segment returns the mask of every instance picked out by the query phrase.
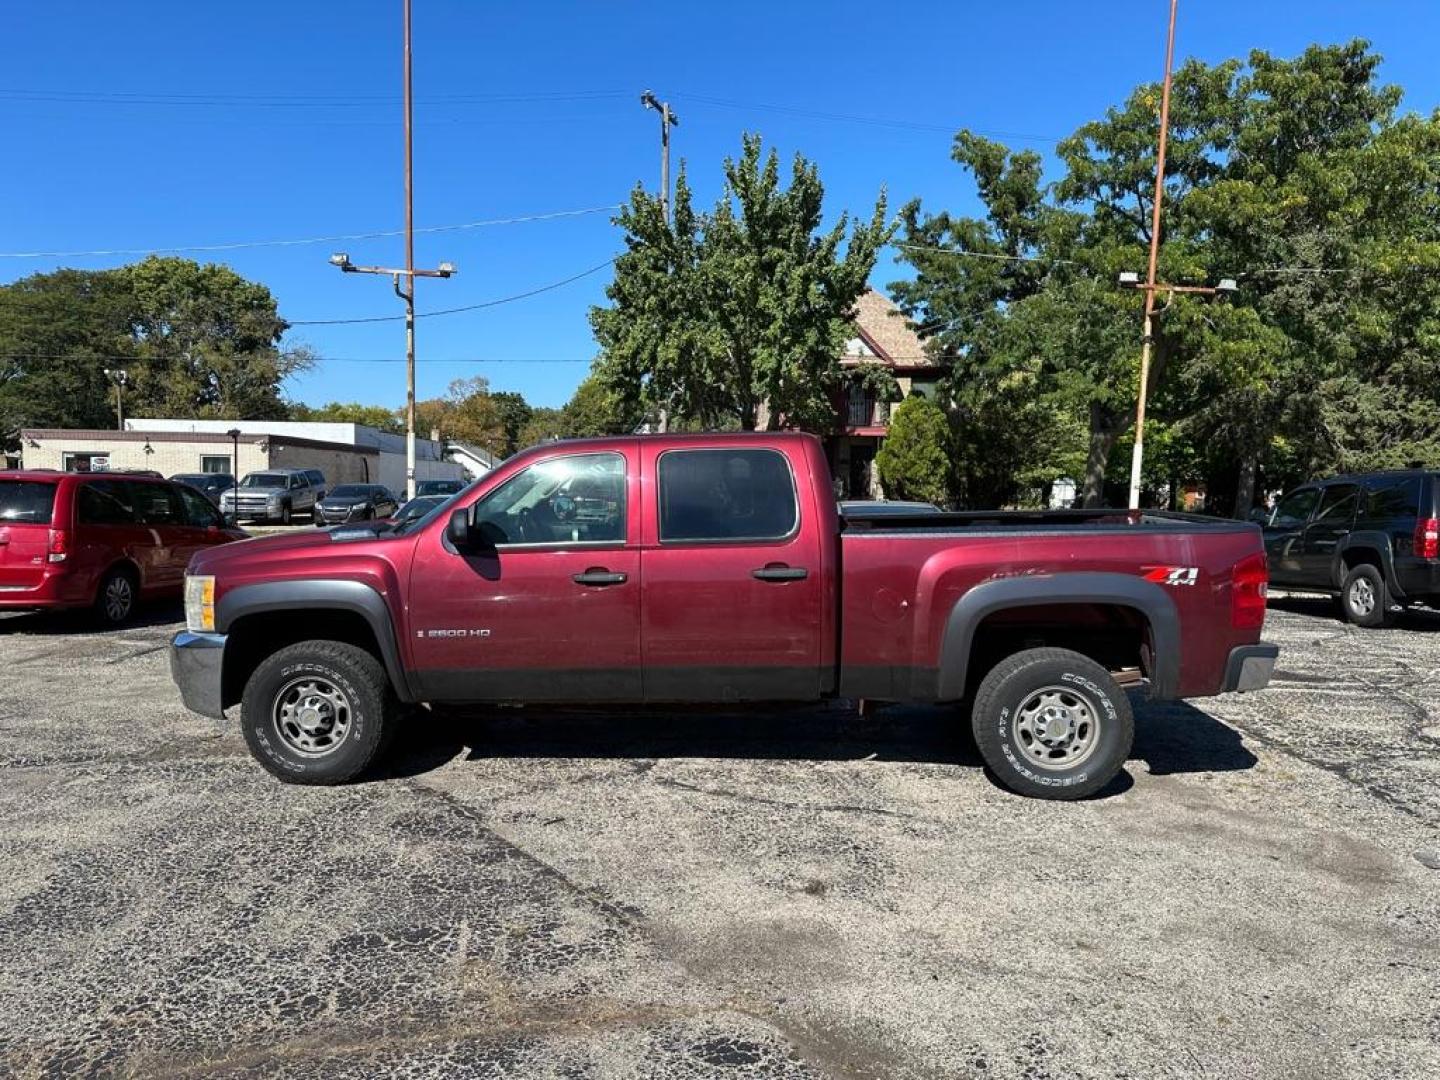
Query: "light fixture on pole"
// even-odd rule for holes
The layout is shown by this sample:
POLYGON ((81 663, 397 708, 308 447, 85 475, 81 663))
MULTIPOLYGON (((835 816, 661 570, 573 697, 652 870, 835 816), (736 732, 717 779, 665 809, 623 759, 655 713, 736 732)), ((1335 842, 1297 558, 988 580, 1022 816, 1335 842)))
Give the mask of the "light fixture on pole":
POLYGON ((103 369, 103 373, 107 379, 114 382, 116 393, 116 404, 117 430, 124 430, 123 397, 123 388, 128 382, 128 371, 121 369, 103 369))

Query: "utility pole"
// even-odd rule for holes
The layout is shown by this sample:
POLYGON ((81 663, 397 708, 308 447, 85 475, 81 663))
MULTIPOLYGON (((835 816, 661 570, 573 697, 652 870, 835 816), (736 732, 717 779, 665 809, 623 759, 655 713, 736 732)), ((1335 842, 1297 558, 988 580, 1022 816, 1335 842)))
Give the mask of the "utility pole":
POLYGON ((659 112, 661 121, 661 175, 660 198, 663 216, 668 224, 671 219, 670 205, 670 128, 679 124, 678 119, 672 111, 669 102, 660 102, 648 88, 641 95, 641 102, 644 107, 659 112))
POLYGON ((344 272, 391 275, 395 293, 406 305, 406 500, 414 498, 416 483, 416 430, 415 395, 416 373, 415 330, 415 281, 417 277, 449 278, 457 271, 453 263, 442 262, 433 270, 417 270, 414 264, 413 162, 412 32, 412 0, 402 0, 403 22, 403 96, 405 232, 405 259, 403 269, 353 265, 347 253, 333 253, 329 261, 344 272))
MULTIPOLYGON (((673 113, 668 102, 660 102, 650 89, 643 91, 640 99, 643 106, 659 113, 661 122, 661 172, 660 201, 663 219, 668 227, 671 221, 670 170, 670 129, 672 125, 678 126, 679 120, 673 113)), ((657 419, 657 428, 660 433, 668 432, 668 406, 662 404, 657 419)))
POLYGON ((116 414, 117 420, 117 430, 124 431, 123 394, 123 389, 128 381, 128 371, 121 369, 103 369, 104 376, 115 383, 116 414))
POLYGON ((1178 0, 1171 0, 1161 105, 1160 126, 1147 275, 1146 279, 1141 358, 1129 495, 1129 509, 1139 509, 1143 453, 1143 444, 1152 340, 1152 330, 1156 290, 1156 277, 1160 239, 1161 213, 1168 133, 1168 114, 1171 95, 1174 41, 1178 0))

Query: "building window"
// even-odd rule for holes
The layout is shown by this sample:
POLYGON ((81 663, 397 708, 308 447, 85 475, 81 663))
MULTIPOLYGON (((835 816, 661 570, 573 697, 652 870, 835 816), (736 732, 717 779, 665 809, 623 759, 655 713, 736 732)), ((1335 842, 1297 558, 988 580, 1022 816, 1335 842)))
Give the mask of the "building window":
POLYGON ((108 452, 90 452, 64 452, 62 457, 63 469, 68 472, 101 472, 108 471, 110 467, 110 456, 108 452))
POLYGON ((875 396, 860 384, 851 384, 848 392, 847 427, 864 427, 872 425, 875 411, 875 396))
POLYGON ((213 474, 230 474, 232 462, 228 455, 201 455, 200 462, 200 469, 202 473, 213 474))

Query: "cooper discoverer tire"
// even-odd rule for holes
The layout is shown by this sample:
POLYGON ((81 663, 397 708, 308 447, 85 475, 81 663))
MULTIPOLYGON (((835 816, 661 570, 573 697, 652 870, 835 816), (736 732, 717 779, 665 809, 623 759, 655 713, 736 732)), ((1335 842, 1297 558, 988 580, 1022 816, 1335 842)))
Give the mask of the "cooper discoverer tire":
POLYGON ((1133 715, 1127 696, 1104 667, 1077 652, 1054 648, 1035 648, 1008 656, 987 673, 976 694, 971 719, 975 739, 983 760, 1003 785, 1024 796, 1055 800, 1074 800, 1092 795, 1104 788, 1123 767, 1133 744, 1133 715))
POLYGON ((1365 628, 1375 628, 1390 625, 1393 620, 1389 612, 1390 600, 1389 591, 1380 568, 1370 563, 1362 563, 1354 567, 1345 578, 1339 598, 1342 613, 1346 621, 1365 628))
POLYGON ((247 681, 242 697, 241 725, 249 751, 265 769, 288 784, 335 785, 352 780, 370 766, 386 747, 396 708, 384 669, 377 657, 354 645, 326 640, 312 640, 284 647, 261 662, 247 681))

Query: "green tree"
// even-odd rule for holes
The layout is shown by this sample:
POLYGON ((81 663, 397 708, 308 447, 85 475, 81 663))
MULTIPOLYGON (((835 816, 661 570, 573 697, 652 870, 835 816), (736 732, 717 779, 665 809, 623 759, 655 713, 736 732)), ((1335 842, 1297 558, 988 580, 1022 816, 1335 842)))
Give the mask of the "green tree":
POLYGON ((887 498, 941 503, 947 500, 950 472, 949 442, 950 430, 944 411, 924 396, 914 395, 897 406, 892 414, 888 434, 876 456, 876 464, 887 498))
POLYGON ((683 165, 675 191, 673 223, 666 223, 659 201, 638 188, 616 221, 625 230, 627 251, 617 259, 614 279, 607 290, 610 306, 591 309, 591 323, 602 350, 599 374, 626 414, 665 411, 673 418, 717 426, 828 429, 834 418, 830 394, 840 380, 838 359, 848 332, 848 314, 864 288, 878 250, 890 237, 883 192, 868 221, 851 226, 847 215, 822 232, 823 190, 816 167, 797 154, 783 189, 777 153, 763 155, 759 137, 745 136, 740 157, 724 162, 724 193, 710 214, 696 214, 683 165))
MULTIPOLYGON (((1212 66, 1190 60, 1176 72, 1159 277, 1180 284, 1239 277, 1242 290, 1226 305, 1184 295, 1163 300, 1155 323, 1150 412, 1166 439, 1165 453, 1149 457, 1147 481, 1204 479, 1213 493, 1231 493, 1237 514, 1247 510, 1257 482, 1424 455, 1440 447, 1439 375, 1440 311, 1440 117, 1396 116, 1399 91, 1376 83, 1377 58, 1363 42, 1309 49, 1291 61, 1260 52, 1212 66)), ((1043 184, 1040 159, 961 131, 953 157, 974 175, 985 216, 921 215, 918 204, 905 208, 905 256, 917 275, 891 287, 907 313, 935 329, 932 347, 952 360, 956 397, 972 382, 994 387, 1012 372, 1033 380, 1034 396, 1083 421, 1089 432, 1084 491, 1088 505, 1101 500, 1106 479, 1123 479, 1125 462, 1111 462, 1111 452, 1133 426, 1141 294, 1114 287, 1117 271, 1143 269, 1149 240, 1159 89, 1148 84, 1058 146, 1062 176, 1043 184)))
POLYGON ((442 438, 466 442, 480 447, 497 456, 503 456, 506 443, 506 434, 501 411, 488 391, 489 381, 482 376, 453 380, 442 397, 416 402, 416 433, 423 436, 437 430, 442 438))
POLYGON ((605 383, 599 372, 593 371, 579 385, 562 410, 561 428, 565 437, 585 437, 624 434, 634 430, 642 420, 639 415, 627 413, 621 400, 605 383))
POLYGON ((501 452, 503 456, 508 457, 522 447, 521 435, 532 416, 533 410, 521 393, 510 391, 501 391, 490 395, 499 413, 504 434, 504 445, 501 452))
POLYGON ((103 374, 104 368, 126 368, 135 355, 128 339, 128 314, 125 290, 110 272, 65 270, 33 275, 0 288, 0 448, 15 449, 21 427, 113 428, 116 420, 112 387, 103 374))
POLYGON ((154 256, 114 271, 128 293, 129 337, 138 362, 130 369, 132 412, 167 416, 236 419, 285 419, 289 413, 279 391, 287 378, 314 365, 312 353, 304 349, 280 349, 281 338, 288 325, 279 315, 275 299, 266 286, 246 280, 227 267, 178 258, 154 256))
POLYGON ((291 404, 291 418, 298 421, 329 422, 360 424, 393 433, 403 433, 405 429, 402 411, 393 410, 383 406, 333 401, 321 406, 309 406, 302 403, 291 404))

